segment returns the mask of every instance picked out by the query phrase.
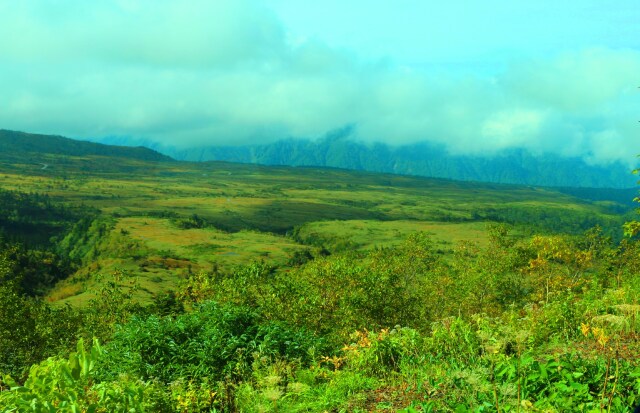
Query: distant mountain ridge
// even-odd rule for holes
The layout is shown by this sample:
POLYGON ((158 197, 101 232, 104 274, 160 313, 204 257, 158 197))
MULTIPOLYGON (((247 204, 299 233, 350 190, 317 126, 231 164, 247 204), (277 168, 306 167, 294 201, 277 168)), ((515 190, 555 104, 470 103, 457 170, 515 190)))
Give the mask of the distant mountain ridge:
POLYGON ((212 160, 269 165, 332 167, 373 172, 381 172, 458 180, 554 187, 589 188, 635 188, 637 177, 632 175, 629 167, 619 162, 604 166, 588 164, 579 157, 570 158, 552 154, 536 155, 524 149, 508 149, 492 155, 453 155, 448 153, 444 147, 426 142, 394 147, 379 143, 367 144, 350 139, 349 131, 337 131, 319 140, 285 139, 271 143, 240 146, 215 146, 184 148, 162 145, 152 141, 123 137, 110 137, 98 139, 99 143, 71 139, 60 136, 35 134, 0 129, 0 154, 4 159, 25 157, 25 155, 42 153, 75 156, 94 155, 119 157, 150 161, 164 161, 179 160, 200 162, 212 160))
POLYGON ((85 156, 89 155, 110 156, 149 161, 172 161, 173 159, 154 150, 144 147, 116 146, 107 144, 76 140, 60 136, 36 134, 0 129, 0 154, 4 158, 18 158, 30 154, 49 154, 73 156, 85 156))
POLYGON ((383 144, 365 144, 350 139, 347 132, 338 131, 319 140, 287 139, 265 144, 238 146, 219 146, 197 147, 184 149, 120 137, 101 139, 104 143, 131 144, 144 144, 176 159, 196 162, 213 160, 271 165, 335 167, 349 169, 461 180, 554 187, 611 188, 635 188, 637 178, 631 174, 631 168, 619 162, 608 165, 591 165, 577 157, 564 157, 549 153, 541 155, 534 154, 524 149, 509 149, 490 155, 453 155, 448 153, 444 147, 426 142, 394 147, 383 144))

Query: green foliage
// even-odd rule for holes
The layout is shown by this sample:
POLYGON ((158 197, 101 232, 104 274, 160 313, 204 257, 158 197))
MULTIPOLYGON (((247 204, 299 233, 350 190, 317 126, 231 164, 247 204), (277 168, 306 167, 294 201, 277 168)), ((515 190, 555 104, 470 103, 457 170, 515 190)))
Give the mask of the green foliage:
POLYGON ((76 339, 76 334, 81 318, 78 312, 68 307, 54 309, 39 299, 28 297, 21 293, 14 283, 6 282, 0 285, 0 373, 9 374, 21 380, 29 366, 72 346, 76 339))
POLYGON ((208 225, 207 222, 196 214, 194 214, 187 219, 183 219, 176 222, 178 226, 183 229, 204 228, 208 225))
POLYGON ((323 412, 327 411, 348 412, 357 412, 362 411, 366 401, 367 393, 375 389, 378 383, 377 379, 366 376, 355 371, 343 369, 331 369, 317 365, 307 369, 294 364, 277 361, 259 359, 254 362, 252 368, 252 380, 240 384, 235 395, 235 406, 239 411, 254 412, 323 412))
POLYGON ((0 404, 8 411, 55 412, 76 412, 80 411, 101 412, 114 411, 112 412, 144 411, 142 399, 143 393, 141 388, 137 386, 128 386, 121 384, 108 388, 104 384, 94 389, 89 388, 91 374, 94 369, 96 361, 103 351, 95 340, 93 345, 86 349, 82 340, 77 343, 77 351, 70 354, 68 359, 51 358, 31 368, 27 379, 22 387, 9 377, 4 377, 4 383, 9 387, 8 391, 0 392, 0 404))
POLYGON ((62 241, 57 245, 60 252, 74 260, 87 265, 101 258, 126 258, 136 260, 150 255, 151 250, 143 245, 138 241, 131 239, 126 231, 115 231, 115 220, 110 218, 89 216, 79 221, 62 241))
POLYGON ((356 332, 350 337, 353 343, 342 348, 346 355, 344 361, 352 368, 366 375, 381 377, 400 371, 402 367, 414 364, 419 364, 425 344, 424 339, 415 329, 396 327, 392 329, 383 329, 378 332, 356 332))
POLYGON ((179 298, 176 292, 171 290, 164 293, 158 294, 154 299, 153 307, 152 311, 157 314, 161 316, 165 316, 176 315, 184 313, 185 309, 184 304, 179 298))
POLYGON ((218 275, 218 282, 213 278, 201 274, 192 279, 187 291, 190 298, 213 297, 217 300, 257 308, 268 318, 290 322, 335 339, 347 337, 354 330, 364 328, 378 328, 401 323, 422 324, 432 316, 428 311, 436 311, 437 302, 429 303, 427 298, 435 286, 426 275, 439 269, 441 258, 427 237, 423 235, 415 235, 398 248, 377 250, 364 255, 346 254, 316 259, 299 268, 286 272, 274 272, 274 268, 262 263, 256 263, 239 269, 228 275, 218 275))
MULTIPOLYGON (((640 290, 637 244, 627 241, 616 248, 596 229, 580 237, 537 236, 531 239, 512 238, 505 227, 491 227, 490 244, 484 249, 463 243, 453 256, 443 256, 424 234, 418 234, 397 247, 315 259, 294 270, 282 273, 265 263, 254 263, 231 273, 195 274, 186 285, 188 293, 169 297, 147 310, 165 313, 182 299, 193 308, 188 313, 173 312, 172 316, 144 315, 131 306, 131 296, 114 280, 91 310, 103 315, 105 331, 118 324, 114 334, 104 334, 105 347, 79 392, 75 383, 65 384, 55 403, 73 403, 116 411, 133 406, 140 411, 284 411, 299 412, 400 410, 409 411, 622 411, 638 401, 635 395, 640 388, 640 371, 634 361, 640 351, 634 338, 639 332, 637 294, 640 290), (523 277, 518 300, 502 284, 510 275, 523 277), (384 325, 397 320, 414 322, 414 328, 384 325), (207 297, 222 297, 226 304, 207 301, 207 297)), ((46 371, 62 370, 57 359, 43 363, 46 371)), ((42 390, 35 398, 49 404, 53 393, 42 390)), ((63 363, 74 364, 71 357, 63 363)))
POLYGON ((57 230, 53 246, 44 248, 3 239, 0 243, 0 372, 10 374, 0 384, 0 406, 9 411, 138 411, 171 412, 226 411, 320 412, 431 411, 484 412, 603 411, 624 412, 639 400, 640 372, 638 368, 640 323, 640 243, 633 236, 619 242, 610 229, 623 220, 615 205, 583 203, 547 190, 498 187, 401 177, 353 174, 342 171, 276 170, 234 165, 198 166, 175 163, 147 172, 151 164, 124 160, 120 171, 93 156, 81 159, 57 157, 69 169, 71 178, 14 174, 2 184, 55 192, 56 199, 20 192, 0 192, 2 222, 14 225, 46 225, 57 230), (81 269, 65 283, 86 293, 82 308, 49 304, 37 297, 74 270, 72 263, 81 269), (516 228, 492 224, 480 235, 483 219, 519 224, 516 228), (217 266, 231 253, 243 264, 229 272, 230 264, 217 266), (595 222, 602 225, 579 235, 578 230, 595 222), (102 172, 76 170, 87 162, 102 172), (84 347, 95 336, 104 346, 84 347), (236 231, 249 228, 254 232, 227 233, 213 227, 236 231), (472 234, 477 242, 457 242, 472 234), (291 236, 258 233, 267 230, 291 236), (145 295, 155 299, 143 306, 145 295), (93 205, 82 211, 81 202, 93 205))
MULTIPOLYGON (((626 222, 624 226, 624 230, 625 236, 632 237, 634 237, 640 234, 640 222, 635 220, 627 222, 626 222)), ((640 169, 635 169, 632 173, 636 174, 640 173, 640 169)), ((635 202, 640 202, 640 197, 633 198, 635 202)), ((638 183, 640 184, 640 180, 638 183)))
POLYGON ((324 347, 321 340, 302 330, 295 330, 278 323, 260 323, 257 315, 252 311, 238 307, 220 306, 212 301, 198 307, 196 311, 172 318, 152 316, 144 318, 136 317, 119 328, 106 348, 107 356, 101 366, 101 376, 113 379, 126 372, 135 374, 146 380, 155 379, 168 383, 181 378, 186 380, 208 378, 215 381, 230 377, 242 377, 251 367, 252 360, 256 357, 277 357, 291 360, 296 359, 303 363, 310 363, 313 352, 324 347))
POLYGON ((20 291, 28 295, 33 296, 40 295, 49 289, 58 281, 67 277, 71 271, 71 266, 69 260, 61 258, 59 255, 49 251, 41 249, 26 248, 23 244, 5 242, 0 237, 0 283, 6 283, 13 282, 20 291))
POLYGON ((57 247, 60 252, 75 261, 81 261, 95 257, 95 249, 97 245, 106 234, 113 229, 113 221, 106 219, 100 219, 93 216, 85 216, 76 223, 65 237, 58 243, 57 247))
POLYGON ((82 325, 79 329, 78 333, 87 338, 96 337, 103 341, 109 339, 115 330, 116 325, 124 323, 133 315, 142 312, 142 306, 135 300, 134 295, 138 287, 135 280, 127 280, 124 272, 118 270, 113 273, 101 286, 95 297, 91 299, 87 306, 82 311, 83 321, 82 325))
POLYGON ((27 193, 16 191, 0 190, 0 233, 31 245, 46 246, 51 246, 50 238, 62 235, 71 224, 82 216, 81 212, 74 208, 69 208, 52 201, 48 195, 39 193, 27 193))
POLYGON ((310 261, 314 258, 310 251, 307 248, 302 250, 296 250, 289 259, 287 263, 290 266, 300 266, 310 261))

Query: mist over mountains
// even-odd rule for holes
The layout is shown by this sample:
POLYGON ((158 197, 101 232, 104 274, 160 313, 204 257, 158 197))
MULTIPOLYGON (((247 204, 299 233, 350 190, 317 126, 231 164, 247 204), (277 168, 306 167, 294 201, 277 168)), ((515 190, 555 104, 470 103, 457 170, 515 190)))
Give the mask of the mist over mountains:
POLYGON ((372 144, 359 142, 351 138, 347 129, 333 132, 318 140, 288 138, 269 143, 237 146, 213 146, 182 148, 126 137, 110 137, 99 139, 103 143, 122 145, 142 145, 156 150, 175 159, 196 162, 214 160, 268 165, 317 166, 442 178, 457 180, 560 187, 611 188, 628 188, 636 186, 636 177, 631 174, 631 168, 620 161, 602 165, 589 164, 580 157, 566 157, 550 153, 537 154, 522 148, 511 148, 485 155, 450 154, 442 144, 426 142, 395 146, 379 143, 372 144))

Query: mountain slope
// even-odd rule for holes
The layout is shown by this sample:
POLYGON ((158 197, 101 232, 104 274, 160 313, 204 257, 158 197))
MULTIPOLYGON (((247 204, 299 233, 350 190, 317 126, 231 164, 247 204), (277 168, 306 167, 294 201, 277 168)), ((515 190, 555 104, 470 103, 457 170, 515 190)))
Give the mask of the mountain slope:
POLYGON ((451 155, 442 148, 424 143, 393 148, 382 144, 370 146, 348 140, 334 140, 326 139, 317 142, 294 140, 279 141, 271 144, 240 147, 211 147, 171 152, 177 159, 190 160, 218 160, 276 165, 312 166, 326 166, 377 172, 385 172, 472 181, 547 186, 580 187, 613 187, 622 188, 634 186, 635 182, 629 168, 619 163, 606 166, 590 165, 578 158, 568 158, 550 154, 536 156, 523 149, 506 150, 491 156, 451 155))
MULTIPOLYGON (((36 149, 51 150, 46 148, 28 148, 13 155, 16 162, 4 162, 5 151, 0 152, 0 191, 4 191, 4 213, 0 225, 8 234, 37 233, 39 245, 49 241, 64 255, 80 262, 75 280, 57 287, 51 298, 68 300, 80 305, 95 297, 101 281, 93 276, 121 271, 140 281, 139 299, 148 301, 159 291, 176 286, 187 274, 221 268, 226 271, 255 260, 270 260, 278 265, 286 265, 296 252, 316 250, 334 253, 393 245, 416 230, 431 233, 445 252, 458 240, 486 241, 485 224, 491 222, 512 224, 518 234, 567 232, 575 235, 598 224, 615 239, 621 239, 623 222, 628 221, 631 207, 611 200, 622 190, 578 193, 574 197, 549 188, 460 181, 326 168, 275 166, 217 162, 157 162, 98 155, 76 156, 26 151, 36 149)), ((123 149, 97 147, 106 151, 123 149)))
POLYGON ((510 149, 488 155, 452 155, 442 146, 425 142, 401 146, 390 146, 383 144, 365 144, 351 139, 349 129, 328 134, 325 138, 314 141, 299 139, 280 140, 272 143, 240 146, 215 146, 180 148, 120 137, 106 138, 100 142, 123 145, 140 144, 153 148, 176 159, 197 162, 213 160, 271 165, 338 167, 347 169, 472 181, 558 187, 609 188, 626 188, 635 187, 636 183, 630 167, 619 162, 606 165, 592 165, 577 157, 565 157, 549 153, 543 154, 534 154, 524 149, 510 149))
POLYGON ((0 153, 4 159, 24 159, 26 154, 48 154, 72 156, 82 156, 93 155, 125 158, 149 161, 172 161, 170 157, 144 147, 115 146, 66 138, 61 136, 35 134, 6 130, 0 130, 0 153))

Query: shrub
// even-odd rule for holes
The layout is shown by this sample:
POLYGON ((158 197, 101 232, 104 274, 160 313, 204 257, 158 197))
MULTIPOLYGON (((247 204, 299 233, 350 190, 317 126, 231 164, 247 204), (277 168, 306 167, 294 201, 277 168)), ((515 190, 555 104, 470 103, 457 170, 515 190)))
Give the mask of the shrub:
POLYGON ((267 322, 263 324, 257 314, 249 309, 231 306, 221 306, 214 302, 207 302, 190 313, 179 315, 174 318, 151 316, 145 318, 135 317, 117 329, 112 341, 106 346, 106 356, 100 366, 100 377, 114 380, 120 373, 129 372, 145 380, 154 379, 167 383, 177 380, 200 380, 207 378, 213 381, 231 378, 239 380, 249 372, 254 357, 279 357, 290 360, 297 359, 309 364, 314 349, 323 347, 323 341, 302 330, 294 330, 281 323, 267 322))

